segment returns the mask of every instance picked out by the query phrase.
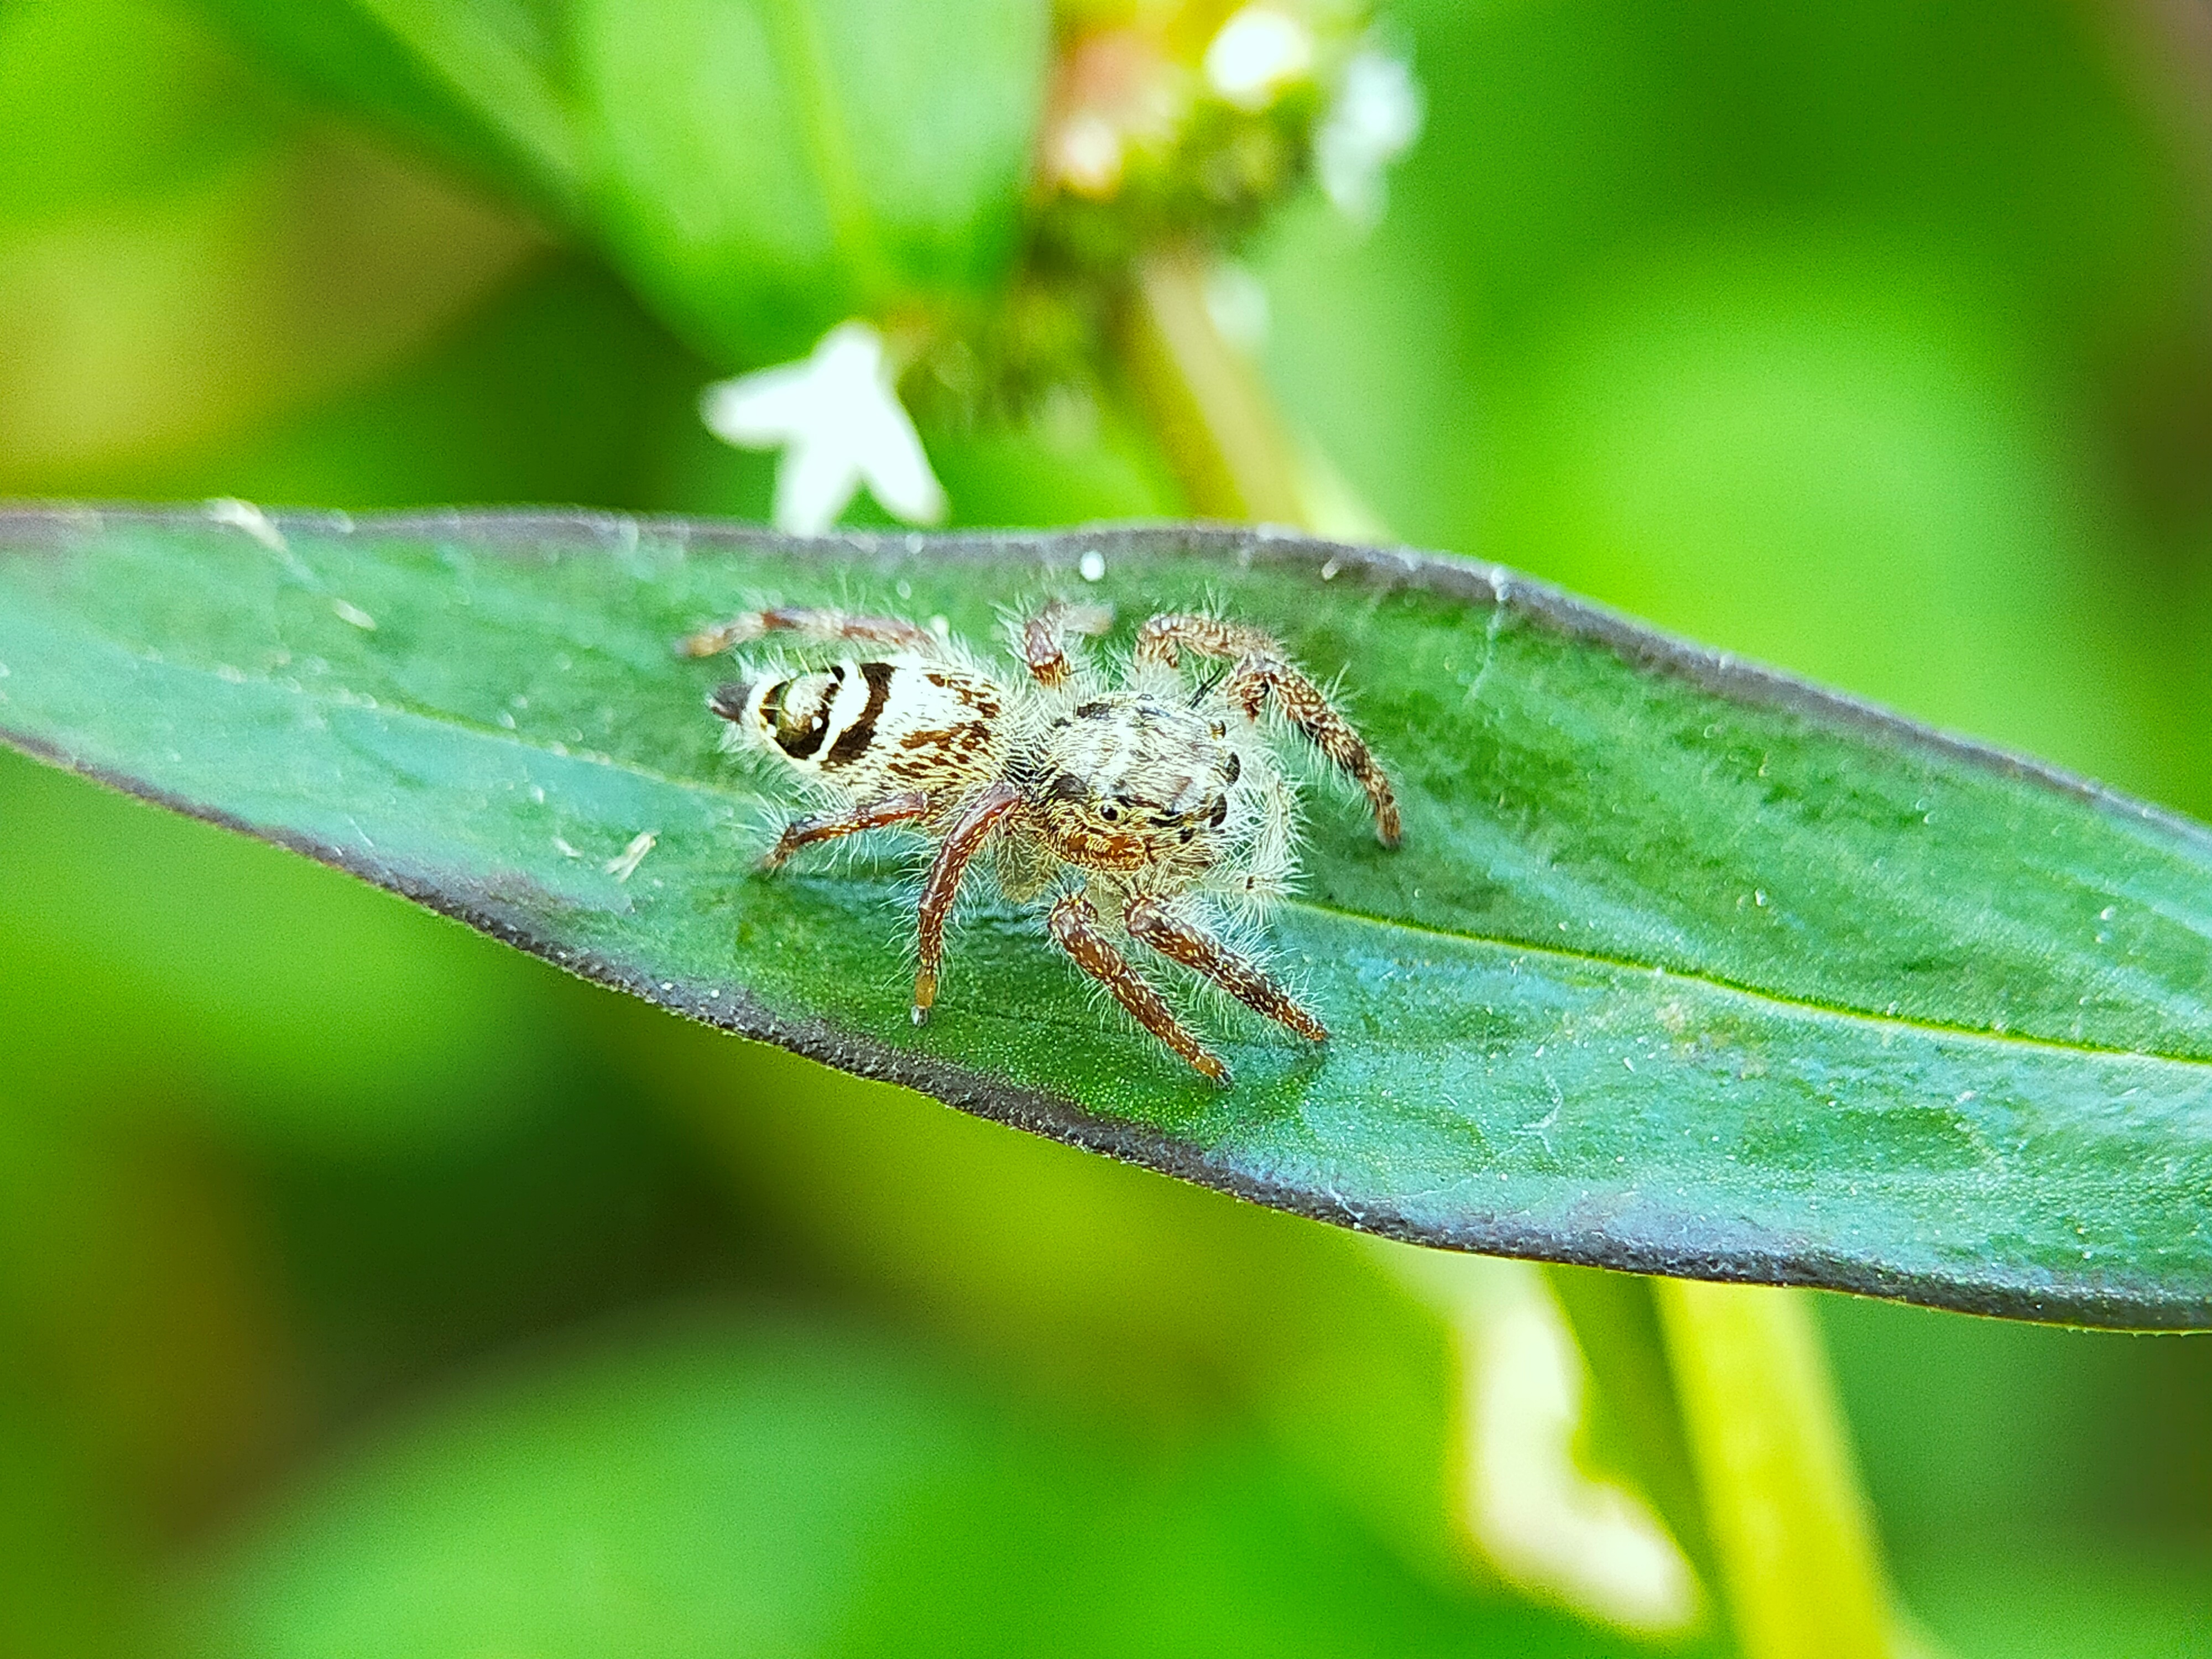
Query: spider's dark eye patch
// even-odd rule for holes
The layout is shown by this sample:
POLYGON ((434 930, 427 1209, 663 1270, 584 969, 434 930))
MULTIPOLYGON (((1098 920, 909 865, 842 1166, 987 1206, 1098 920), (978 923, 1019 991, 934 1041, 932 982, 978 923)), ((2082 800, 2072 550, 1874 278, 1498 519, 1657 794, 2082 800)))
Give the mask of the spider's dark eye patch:
POLYGON ((1208 821, 1213 828, 1218 829, 1224 823, 1228 811, 1226 798, 1217 797, 1208 817, 1208 821))
POLYGON ((1227 757, 1223 770, 1224 776, 1226 782, 1234 785, 1241 775, 1242 765, 1240 757, 1232 751, 1227 757))
POLYGON ((1096 701, 1078 707, 1074 712, 1076 717, 1085 719, 1097 719, 1105 717, 1110 711, 1109 704, 1103 701, 1096 701))
POLYGON ((1090 791, 1080 779, 1071 774, 1063 772, 1054 779, 1048 791, 1048 798, 1056 800, 1081 800, 1088 798, 1090 791))
POLYGON ((772 688, 763 700, 761 717, 778 746, 793 760, 807 760, 820 748, 828 727, 827 705, 817 705, 810 715, 799 720, 787 705, 787 697, 794 682, 786 681, 772 688))

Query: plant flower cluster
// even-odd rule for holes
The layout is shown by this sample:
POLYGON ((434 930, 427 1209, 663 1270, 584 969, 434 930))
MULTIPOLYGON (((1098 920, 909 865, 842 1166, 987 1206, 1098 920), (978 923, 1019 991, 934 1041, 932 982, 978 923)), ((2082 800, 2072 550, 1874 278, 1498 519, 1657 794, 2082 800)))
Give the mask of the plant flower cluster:
POLYGON ((963 314, 848 319, 827 333, 809 357, 710 386, 701 400, 706 425, 727 443, 781 451, 774 514, 779 529, 815 534, 834 524, 864 486, 885 510, 910 523, 937 523, 948 509, 915 424, 957 428, 991 420, 1022 420, 1057 398, 1089 397, 1137 261, 1157 249, 1193 250, 1216 261, 1232 254, 1277 207, 1312 180, 1355 225, 1371 228, 1384 210, 1386 169, 1412 145, 1422 125, 1422 97, 1409 65, 1376 42, 1364 9, 1311 0, 1259 0, 1232 9, 1205 4, 1073 8, 1063 19, 1037 141, 1024 249, 1006 292, 990 307, 963 314))

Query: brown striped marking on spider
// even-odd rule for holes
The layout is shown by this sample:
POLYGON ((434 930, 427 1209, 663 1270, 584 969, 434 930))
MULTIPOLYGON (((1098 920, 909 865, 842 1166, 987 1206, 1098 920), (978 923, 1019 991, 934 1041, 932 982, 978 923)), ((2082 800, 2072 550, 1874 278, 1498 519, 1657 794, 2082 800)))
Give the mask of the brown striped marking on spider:
POLYGON ((750 611, 680 641, 679 652, 699 658, 780 637, 800 645, 845 646, 851 654, 817 668, 765 659, 712 694, 708 707, 730 725, 726 742, 788 776, 817 809, 787 823, 763 865, 772 870, 805 847, 865 831, 903 827, 935 843, 918 911, 913 1020, 926 1022, 938 994, 948 916, 970 866, 988 875, 1008 901, 1046 909, 1049 939, 1170 1051, 1218 1085, 1231 1083, 1229 1066, 1194 1034, 1138 964, 1153 955, 1200 977, 1307 1041, 1326 1042, 1323 1023, 1276 978, 1252 944, 1262 913, 1297 878, 1299 836, 1296 792, 1276 744, 1295 732, 1366 793, 1382 845, 1398 844, 1401 819, 1390 784, 1358 732, 1269 635, 1209 614, 1160 613, 1142 625, 1129 659, 1109 669, 1087 660, 1083 643, 1111 626, 1110 610, 1055 601, 1012 623, 1009 644, 1026 672, 1007 676, 959 643, 902 619, 797 606, 750 611), (1190 658, 1227 665, 1203 672, 1185 667, 1190 658))

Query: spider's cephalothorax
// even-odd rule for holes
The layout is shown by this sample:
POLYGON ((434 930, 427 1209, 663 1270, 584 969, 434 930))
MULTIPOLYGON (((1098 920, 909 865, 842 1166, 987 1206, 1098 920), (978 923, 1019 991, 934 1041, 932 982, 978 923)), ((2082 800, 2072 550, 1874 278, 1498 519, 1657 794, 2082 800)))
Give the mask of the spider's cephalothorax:
POLYGON ((905 825, 937 842, 920 902, 914 1019, 924 1021, 936 997, 946 922, 963 874, 980 854, 1012 901, 1051 901, 1048 925, 1052 939, 1170 1049, 1206 1076, 1226 1085, 1229 1068, 1194 1036, 1129 957, 1131 942, 1189 969, 1304 1037, 1324 1042, 1325 1027, 1252 957, 1217 936, 1223 915, 1249 914, 1286 889, 1296 871, 1295 795, 1261 720, 1270 707, 1367 793, 1382 844, 1396 845, 1401 821, 1390 786, 1359 735, 1273 640, 1253 629, 1201 614, 1160 614, 1144 623, 1127 670, 1112 684, 1079 660, 1077 641, 1111 624, 1105 609, 1054 602, 1016 626, 1012 640, 1027 678, 1004 681, 962 648, 903 620, 789 607, 749 613, 681 641, 684 653, 702 657, 776 633, 866 649, 817 671, 775 668, 719 688, 709 702, 738 744, 797 774, 826 809, 789 823, 763 862, 772 869, 804 846, 873 829, 905 825), (1179 670, 1184 654, 1228 665, 1195 684, 1179 670))

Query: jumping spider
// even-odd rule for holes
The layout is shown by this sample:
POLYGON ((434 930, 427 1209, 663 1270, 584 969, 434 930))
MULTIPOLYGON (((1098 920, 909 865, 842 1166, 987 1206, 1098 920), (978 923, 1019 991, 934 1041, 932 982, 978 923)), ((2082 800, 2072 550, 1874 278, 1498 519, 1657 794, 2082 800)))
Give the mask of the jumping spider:
POLYGON ((902 619, 786 607, 747 613, 680 641, 679 651, 700 658, 776 633, 857 647, 855 655, 812 672, 775 665, 716 690, 708 706, 732 726, 731 743, 796 775, 826 809, 788 823, 763 865, 772 870, 808 844, 889 826, 911 826, 937 842, 919 905, 913 1020, 924 1023, 937 994, 947 918, 969 864, 983 854, 1002 893, 1018 903, 1050 898, 1051 939, 1175 1054, 1225 1087, 1230 1068, 1192 1034, 1125 953, 1130 940, 1209 980, 1246 1005, 1311 1042, 1327 1041, 1325 1026, 1255 960, 1221 939, 1208 923, 1257 912, 1287 889, 1297 870, 1296 797, 1260 718, 1269 705, 1367 793, 1383 846, 1398 843, 1401 819, 1390 785, 1360 736, 1273 639, 1254 629, 1201 614, 1156 614, 1139 631, 1133 658, 1115 684, 1080 661, 1078 641, 1111 625, 1109 610, 1054 601, 1014 625, 1012 641, 1029 678, 1009 683, 960 646, 902 619), (1194 684, 1177 670, 1183 653, 1229 665, 1194 684))

